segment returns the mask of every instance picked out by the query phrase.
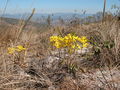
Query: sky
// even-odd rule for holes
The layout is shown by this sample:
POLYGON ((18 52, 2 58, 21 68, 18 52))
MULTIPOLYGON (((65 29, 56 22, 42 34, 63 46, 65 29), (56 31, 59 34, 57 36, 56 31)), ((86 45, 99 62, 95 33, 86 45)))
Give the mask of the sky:
MULTIPOLYGON (((101 11, 102 11, 103 7, 103 4, 104 0, 8 0, 7 6, 5 12, 6 13, 12 14, 21 13, 30 13, 34 7, 36 9, 36 13, 69 13, 76 12, 81 13, 85 10, 87 11, 85 12, 92 14, 90 13, 95 13, 101 11)), ((120 1, 118 0, 107 0, 107 11, 110 11, 113 4, 120 5, 120 1)), ((3 13, 4 10, 6 5, 7 0, 0 0, 0 13, 3 13)))

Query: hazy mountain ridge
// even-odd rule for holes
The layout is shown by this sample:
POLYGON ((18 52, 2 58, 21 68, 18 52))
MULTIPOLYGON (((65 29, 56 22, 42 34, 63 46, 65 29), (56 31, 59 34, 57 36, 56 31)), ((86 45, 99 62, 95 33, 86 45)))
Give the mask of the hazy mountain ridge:
MULTIPOLYGON (((71 18, 74 16, 76 16, 82 18, 89 16, 92 16, 94 14, 86 14, 72 13, 61 13, 47 14, 39 13, 35 13, 32 18, 33 19, 42 18, 46 18, 50 15, 53 19, 58 19, 60 17, 64 19, 71 18)), ((3 17, 14 18, 21 19, 19 18, 24 18, 28 17, 31 13, 27 13, 25 14, 4 14, 3 17)), ((0 14, 0 16, 1 16, 1 15, 0 14)))

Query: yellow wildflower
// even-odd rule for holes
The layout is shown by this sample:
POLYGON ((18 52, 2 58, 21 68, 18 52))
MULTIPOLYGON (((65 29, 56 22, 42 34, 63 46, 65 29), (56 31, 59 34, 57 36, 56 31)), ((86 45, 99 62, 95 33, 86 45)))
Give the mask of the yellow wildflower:
POLYGON ((61 44, 58 42, 56 42, 52 45, 55 46, 57 48, 61 48, 61 44))
POLYGON ((78 49, 81 49, 81 46, 78 44, 76 45, 78 49))
POLYGON ((86 47, 88 46, 88 43, 85 43, 81 46, 86 47))
POLYGON ((72 47, 74 50, 75 46, 76 45, 71 45, 71 49, 72 47))
POLYGON ((23 50, 25 50, 27 49, 22 46, 23 45, 18 45, 17 47, 16 45, 16 50, 19 52, 23 50))
POLYGON ((58 40, 58 36, 51 36, 50 38, 50 42, 52 42, 58 40))
POLYGON ((59 36, 51 36, 50 38, 50 42, 52 42, 52 45, 57 48, 67 48, 69 52, 75 51, 73 50, 75 49, 80 49, 84 47, 87 47, 88 45, 87 41, 88 41, 86 37, 84 36, 81 37, 81 38, 77 36, 71 34, 67 34, 67 35, 63 37, 59 36))
POLYGON ((9 46, 8 51, 9 52, 7 53, 12 54, 15 52, 15 48, 10 48, 9 46))
POLYGON ((82 42, 82 44, 87 42, 88 41, 86 37, 84 36, 80 38, 78 38, 78 40, 81 44, 82 42))
POLYGON ((73 36, 74 41, 75 40, 78 40, 79 37, 77 36, 73 36))

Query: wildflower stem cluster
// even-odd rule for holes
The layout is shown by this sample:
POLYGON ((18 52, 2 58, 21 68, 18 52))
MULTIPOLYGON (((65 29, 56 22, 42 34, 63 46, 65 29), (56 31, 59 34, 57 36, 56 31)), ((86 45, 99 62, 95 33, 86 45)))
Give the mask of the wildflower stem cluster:
POLYGON ((11 54, 15 53, 17 51, 18 52, 20 52, 27 49, 25 48, 21 45, 18 45, 14 47, 8 47, 8 53, 11 54))
POLYGON ((67 35, 63 37, 61 36, 52 36, 50 37, 50 41, 54 47, 59 48, 67 48, 70 52, 75 50, 76 49, 80 49, 84 47, 88 47, 88 40, 85 36, 79 37, 75 35, 69 34, 67 34, 67 35))

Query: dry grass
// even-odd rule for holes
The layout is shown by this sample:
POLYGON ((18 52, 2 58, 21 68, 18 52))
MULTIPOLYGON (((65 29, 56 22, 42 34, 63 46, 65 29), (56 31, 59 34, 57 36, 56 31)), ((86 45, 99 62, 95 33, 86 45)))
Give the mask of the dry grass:
POLYGON ((93 23, 86 25, 78 25, 74 27, 69 26, 52 27, 49 31, 41 33, 36 30, 30 30, 24 31, 23 28, 21 30, 21 25, 16 26, 0 27, 0 82, 0 89, 3 90, 93 90, 97 90, 101 89, 106 90, 116 90, 120 89, 120 75, 119 71, 120 59, 120 22, 115 19, 111 17, 110 16, 108 20, 107 18, 104 22, 93 23), (76 56, 73 58, 69 57, 65 58, 67 62, 65 64, 61 64, 61 59, 60 59, 54 54, 52 54, 52 50, 54 50, 54 49, 50 47, 49 41, 49 37, 52 35, 57 34, 61 34, 65 35, 68 33, 74 33, 79 36, 84 35, 85 35, 90 39, 90 43, 96 42, 99 45, 95 45, 91 50, 90 53, 88 53, 84 55, 80 55, 76 56), (9 55, 7 52, 7 48, 10 47, 16 46, 17 45, 23 45, 27 50, 20 53, 16 55, 9 55), (112 48, 107 48, 103 46, 103 45, 105 41, 110 41, 110 42, 114 41, 114 47, 112 48), (71 70, 67 67, 71 64, 76 64, 78 67, 78 69, 74 71, 75 70, 69 71, 71 70), (100 52, 96 53, 95 51, 96 47, 100 49, 100 52), (83 58, 82 60, 80 59, 83 58))

